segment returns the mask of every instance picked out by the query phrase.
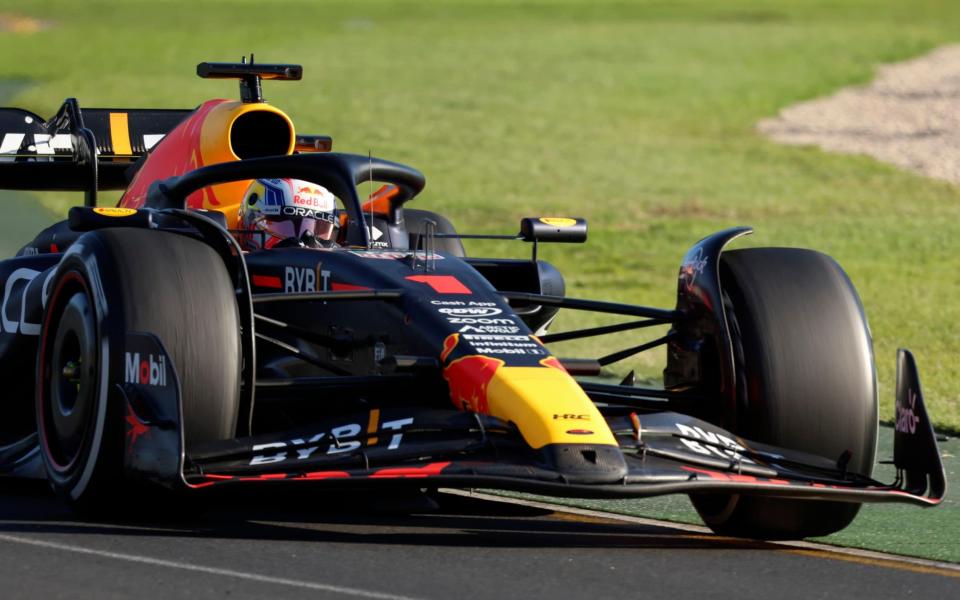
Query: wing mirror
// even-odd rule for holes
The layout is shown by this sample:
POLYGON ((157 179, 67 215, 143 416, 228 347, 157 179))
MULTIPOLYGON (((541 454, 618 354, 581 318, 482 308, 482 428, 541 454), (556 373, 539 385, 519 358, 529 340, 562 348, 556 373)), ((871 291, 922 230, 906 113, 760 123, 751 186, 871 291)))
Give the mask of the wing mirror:
POLYGON ((587 220, 582 218, 554 217, 527 217, 521 219, 519 237, 525 241, 530 242, 584 243, 587 239, 587 220))

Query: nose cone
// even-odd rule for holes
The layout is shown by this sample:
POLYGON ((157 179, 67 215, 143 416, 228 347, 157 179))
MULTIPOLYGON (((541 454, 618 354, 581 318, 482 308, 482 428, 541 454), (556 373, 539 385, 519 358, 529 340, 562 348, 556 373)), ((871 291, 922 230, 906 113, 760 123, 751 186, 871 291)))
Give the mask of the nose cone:
POLYGON ((545 468, 559 473, 568 484, 613 484, 621 481, 628 475, 628 468, 619 447, 606 445, 582 444, 551 444, 539 449, 539 458, 545 468))
POLYGON ((569 483, 616 483, 627 475, 627 467, 615 438, 602 415, 573 378, 562 369, 551 366, 525 367, 507 366, 504 360, 481 355, 470 355, 451 361, 444 371, 453 403, 463 410, 488 414, 515 424, 528 445, 537 452, 544 467, 557 472, 569 483))
POLYGON ((503 366, 495 370, 486 387, 486 398, 489 414, 516 423, 526 442, 535 450, 551 444, 577 444, 606 445, 617 447, 617 443, 605 420, 594 404, 570 375, 560 369, 548 367, 523 367, 503 366))

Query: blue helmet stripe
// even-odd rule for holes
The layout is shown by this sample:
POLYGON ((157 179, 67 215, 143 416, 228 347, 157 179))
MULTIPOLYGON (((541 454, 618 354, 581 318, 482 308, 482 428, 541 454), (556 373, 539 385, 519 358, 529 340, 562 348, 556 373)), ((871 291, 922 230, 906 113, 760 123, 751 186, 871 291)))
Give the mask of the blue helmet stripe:
POLYGON ((285 205, 284 199, 285 197, 282 180, 278 182, 267 180, 261 180, 264 186, 264 206, 272 206, 281 207, 285 205))

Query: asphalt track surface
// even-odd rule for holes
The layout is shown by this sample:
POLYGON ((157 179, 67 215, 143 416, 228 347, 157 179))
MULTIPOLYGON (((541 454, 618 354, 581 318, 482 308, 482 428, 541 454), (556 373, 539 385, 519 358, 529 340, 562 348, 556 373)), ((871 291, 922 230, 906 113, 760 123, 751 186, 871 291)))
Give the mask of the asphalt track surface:
POLYGON ((378 511, 376 505, 394 502, 379 495, 373 500, 295 489, 274 489, 267 493, 242 493, 208 500, 209 508, 187 508, 187 516, 155 518, 150 508, 140 520, 85 519, 77 517, 47 491, 44 483, 0 482, 0 598, 232 598, 405 598, 456 599, 669 597, 680 598, 902 598, 915 593, 953 599, 960 590, 960 572, 941 569, 717 537, 665 526, 638 524, 442 494, 439 510, 405 514, 378 511))

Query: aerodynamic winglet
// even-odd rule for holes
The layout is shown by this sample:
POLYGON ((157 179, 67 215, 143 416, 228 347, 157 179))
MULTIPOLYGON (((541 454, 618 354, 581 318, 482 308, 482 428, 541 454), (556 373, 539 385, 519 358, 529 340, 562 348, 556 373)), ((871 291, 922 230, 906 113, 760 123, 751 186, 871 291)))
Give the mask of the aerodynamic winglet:
POLYGON ((925 408, 916 362, 911 352, 906 349, 898 349, 894 447, 894 464, 899 471, 905 474, 905 490, 912 494, 922 495, 929 489, 929 498, 942 499, 946 492, 946 482, 945 473, 932 424, 925 408))

